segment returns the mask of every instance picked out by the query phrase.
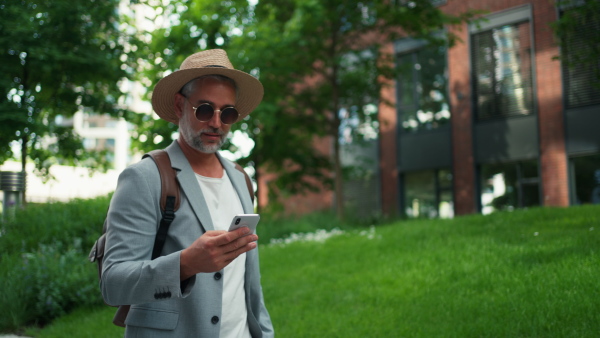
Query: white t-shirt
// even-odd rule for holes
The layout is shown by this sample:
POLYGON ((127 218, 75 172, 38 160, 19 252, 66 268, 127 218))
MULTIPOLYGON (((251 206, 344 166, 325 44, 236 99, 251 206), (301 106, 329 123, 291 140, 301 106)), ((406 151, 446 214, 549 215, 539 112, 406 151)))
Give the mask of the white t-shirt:
MULTIPOLYGON (((223 269, 223 284, 222 307, 220 334, 220 338, 233 337, 251 337, 249 331, 247 319, 247 313, 244 284, 246 254, 245 253, 238 257, 223 269)), ((215 230, 228 230, 230 224, 235 215, 244 213, 240 200, 225 170, 223 170, 223 178, 217 178, 206 177, 196 174, 200 187, 206 201, 215 230)))

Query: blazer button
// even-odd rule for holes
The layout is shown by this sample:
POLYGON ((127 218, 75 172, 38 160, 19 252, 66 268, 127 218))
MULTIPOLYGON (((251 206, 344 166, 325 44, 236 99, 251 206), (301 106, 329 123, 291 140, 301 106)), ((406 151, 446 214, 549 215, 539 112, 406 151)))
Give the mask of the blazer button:
POLYGON ((218 273, 215 273, 214 278, 216 280, 220 280, 222 278, 222 274, 220 272, 216 272, 218 273))
POLYGON ((219 318, 218 316, 214 316, 211 318, 211 322, 214 324, 217 324, 219 322, 219 318))

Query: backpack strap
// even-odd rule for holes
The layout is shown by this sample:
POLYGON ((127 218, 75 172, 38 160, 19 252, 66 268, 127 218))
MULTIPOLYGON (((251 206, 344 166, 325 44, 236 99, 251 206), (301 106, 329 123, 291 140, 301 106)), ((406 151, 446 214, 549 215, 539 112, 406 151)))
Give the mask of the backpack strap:
POLYGON ((158 168, 161 180, 161 192, 160 205, 162 216, 158 230, 156 235, 152 253, 152 259, 159 257, 167 237, 169 227, 175 218, 175 211, 179 210, 180 202, 180 191, 178 182, 176 178, 176 171, 172 168, 170 158, 166 151, 161 149, 154 150, 144 155, 143 158, 150 157, 154 160, 158 168))
POLYGON ((252 202, 254 202, 254 195, 252 183, 249 176, 248 175, 242 167, 238 163, 234 162, 235 166, 235 168, 244 174, 247 186, 252 202))
MULTIPOLYGON (((151 157, 154 161, 159 171, 161 182, 161 190, 160 207, 162 215, 158 231, 156 235, 152 253, 152 259, 159 257, 167 237, 168 230, 175 217, 175 211, 177 211, 180 205, 180 191, 178 182, 176 178, 176 171, 172 168, 170 159, 168 153, 163 150, 153 150, 142 157, 151 157)), ((104 255, 107 226, 107 218, 103 225, 102 234, 93 246, 89 255, 89 261, 97 263, 99 280, 101 279, 102 269, 102 263, 104 255)), ((120 305, 113 319, 113 323, 118 326, 125 327, 125 321, 131 305, 120 305)))
MULTIPOLYGON (((143 156, 143 158, 150 157, 153 159, 159 171, 161 182, 161 188, 160 207, 162 215, 160 222, 159 228, 156 235, 152 253, 152 260, 159 257, 167 237, 169 227, 175 218, 175 211, 179 210, 180 202, 180 191, 178 182, 176 178, 176 172, 172 167, 169 155, 165 150, 159 149, 151 151, 143 156)), ((118 307, 112 322, 117 326, 126 327, 125 320, 130 309, 130 305, 123 305, 118 307)))

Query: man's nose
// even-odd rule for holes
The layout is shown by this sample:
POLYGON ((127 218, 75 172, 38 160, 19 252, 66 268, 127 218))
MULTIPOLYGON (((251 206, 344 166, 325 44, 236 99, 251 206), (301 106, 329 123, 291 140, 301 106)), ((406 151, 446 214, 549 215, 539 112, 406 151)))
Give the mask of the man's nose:
POLYGON ((208 125, 211 127, 216 128, 220 128, 222 123, 220 118, 221 112, 221 110, 215 110, 215 111, 212 117, 208 122, 208 125))

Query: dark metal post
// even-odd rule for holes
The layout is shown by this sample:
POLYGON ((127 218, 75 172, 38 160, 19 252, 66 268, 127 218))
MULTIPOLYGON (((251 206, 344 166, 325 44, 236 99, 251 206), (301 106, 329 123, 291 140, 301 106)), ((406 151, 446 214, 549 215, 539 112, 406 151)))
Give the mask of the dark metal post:
POLYGON ((0 173, 0 190, 4 191, 2 219, 5 220, 14 217, 14 213, 16 208, 21 206, 26 185, 26 172, 12 172, 4 171, 0 173))

